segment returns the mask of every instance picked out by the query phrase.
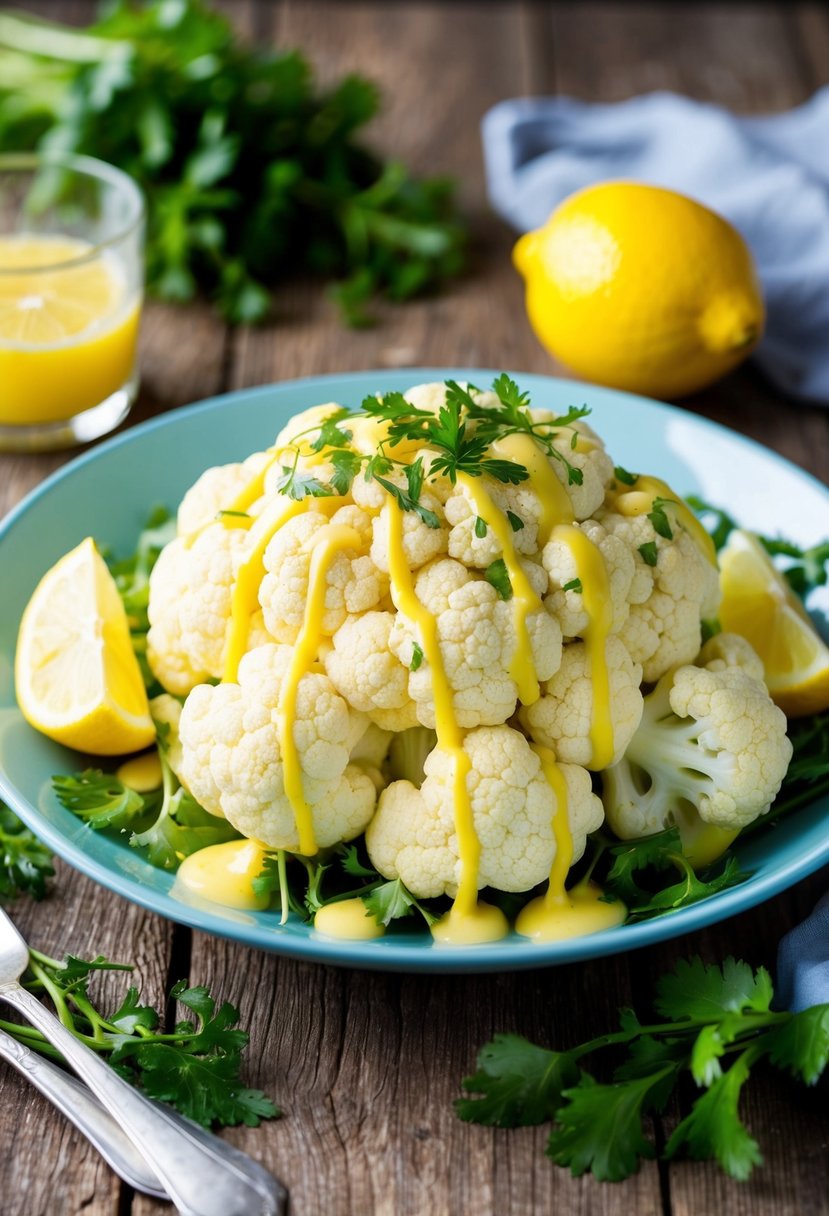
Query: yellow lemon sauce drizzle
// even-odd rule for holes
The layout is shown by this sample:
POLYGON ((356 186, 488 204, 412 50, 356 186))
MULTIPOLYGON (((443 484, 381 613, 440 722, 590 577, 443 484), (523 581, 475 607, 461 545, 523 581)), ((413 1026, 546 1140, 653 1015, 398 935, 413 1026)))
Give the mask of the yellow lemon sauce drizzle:
POLYGON ((571 501, 563 485, 554 471, 546 454, 530 435, 517 433, 495 441, 491 446, 492 453, 498 457, 516 462, 526 467, 530 475, 527 485, 534 491, 541 508, 541 513, 538 531, 538 550, 542 549, 549 539, 555 525, 564 522, 573 522, 574 516, 571 501))
POLYGON ((163 779, 162 766, 156 749, 150 753, 133 758, 122 764, 116 771, 115 778, 131 789, 139 793, 148 793, 161 787, 163 779))
POLYGON ((581 531, 572 525, 560 525, 552 533, 555 539, 567 545, 575 560, 578 576, 581 582, 583 607, 589 619, 584 633, 592 690, 592 710, 590 734, 592 753, 589 768, 601 770, 611 763, 615 749, 610 700, 609 676, 606 658, 606 645, 612 622, 612 604, 607 569, 599 548, 581 531))
POLYGON ((291 519, 308 509, 308 499, 286 503, 284 499, 278 502, 280 513, 271 527, 264 527, 262 534, 238 570, 232 590, 230 630, 225 655, 223 678, 224 682, 233 682, 237 680, 239 664, 246 651, 251 617, 259 607, 258 592, 265 574, 263 562, 265 552, 273 536, 291 519))
POLYGON ((552 821, 555 850, 547 892, 526 905, 517 918, 516 932, 538 943, 583 936, 621 924, 626 916, 626 909, 620 901, 609 903, 603 902, 601 889, 589 882, 578 883, 570 892, 566 890, 565 883, 573 858, 573 842, 569 824, 567 785, 552 750, 539 745, 531 744, 532 749, 538 756, 546 779, 554 795, 555 805, 552 821))
POLYGON ((262 872, 267 852, 257 840, 243 839, 206 847, 184 858, 176 874, 176 885, 215 903, 242 910, 264 911, 269 903, 269 894, 259 895, 253 889, 253 880, 262 872))
POLYGON ((301 631, 294 647, 279 699, 278 735, 283 768, 284 790, 293 810, 298 836, 298 853, 308 856, 315 854, 317 849, 312 817, 304 796, 300 763, 294 737, 297 697, 300 680, 316 660, 321 637, 329 568, 339 553, 346 549, 360 549, 362 541, 356 530, 346 525, 331 525, 312 539, 307 599, 301 631))
POLYGON ((478 515, 492 531, 500 547, 513 591, 512 603, 517 646, 510 662, 509 673, 517 685, 519 700, 525 705, 530 705, 539 699, 540 692, 527 625, 527 616, 531 613, 543 610, 542 602, 530 583, 517 555, 512 538, 512 529, 506 517, 496 506, 482 484, 481 479, 460 472, 458 479, 472 501, 478 515))
POLYGON ((506 935, 507 922, 499 910, 478 902, 478 873, 480 857, 480 844, 475 830, 472 808, 466 781, 471 765, 463 744, 463 736, 454 712, 453 698, 440 650, 435 617, 417 598, 403 544, 403 524, 400 506, 388 495, 386 506, 388 517, 389 566, 392 594, 398 609, 418 626, 425 657, 430 666, 435 707, 435 723, 439 746, 452 757, 454 772, 453 788, 454 816, 461 867, 460 883, 452 909, 431 928, 436 940, 447 943, 462 944, 496 940, 506 935))
POLYGON ((654 500, 658 497, 669 500, 678 522, 691 536, 700 550, 713 566, 717 567, 717 555, 711 536, 684 501, 677 495, 667 483, 658 478, 640 474, 634 486, 618 488, 610 497, 611 508, 620 514, 631 517, 649 513, 653 508, 654 500))
POLYGON ((384 928, 368 911, 362 899, 356 897, 325 905, 318 910, 314 918, 314 928, 328 936, 351 940, 367 940, 377 938, 384 934, 384 928))

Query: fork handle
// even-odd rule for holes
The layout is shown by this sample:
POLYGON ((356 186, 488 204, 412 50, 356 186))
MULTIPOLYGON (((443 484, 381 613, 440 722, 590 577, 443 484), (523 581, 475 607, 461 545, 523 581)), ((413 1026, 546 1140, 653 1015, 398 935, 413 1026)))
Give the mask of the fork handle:
POLYGON ((285 1193, 280 1184, 258 1164, 238 1153, 226 1154, 224 1143, 214 1136, 197 1134, 186 1123, 168 1115, 164 1108, 151 1102, 115 1073, 102 1059, 72 1034, 30 993, 17 982, 0 986, 0 997, 18 1010, 43 1033, 101 1101, 157 1175, 168 1194, 183 1216, 279 1216, 284 1211, 285 1193))
POLYGON ((86 1086, 46 1058, 37 1054, 10 1036, 0 1032, 0 1055, 28 1080, 79 1129, 118 1175, 134 1189, 160 1199, 170 1199, 155 1174, 118 1125, 86 1086))

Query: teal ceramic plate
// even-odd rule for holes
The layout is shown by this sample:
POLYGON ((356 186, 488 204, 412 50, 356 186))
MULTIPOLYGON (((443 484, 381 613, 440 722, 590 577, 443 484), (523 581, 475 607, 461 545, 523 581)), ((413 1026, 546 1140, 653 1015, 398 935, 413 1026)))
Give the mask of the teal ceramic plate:
MULTIPOLYGON (((58 855, 112 891, 173 920, 250 945, 308 960, 348 966, 411 971, 501 971, 583 960, 650 944, 720 921, 766 900, 829 861, 828 798, 816 802, 738 850, 741 867, 753 874, 748 881, 697 905, 654 920, 560 943, 535 945, 515 936, 495 944, 464 948, 437 947, 425 933, 404 928, 376 941, 350 943, 325 938, 297 920, 280 928, 275 913, 245 914, 210 905, 197 907, 180 902, 172 893, 173 875, 154 868, 124 842, 91 831, 57 803, 50 789, 51 774, 77 770, 85 761, 29 729, 16 708, 12 674, 16 632, 24 606, 43 572, 87 534, 118 551, 129 553, 150 507, 161 502, 174 508, 189 485, 208 466, 242 458, 268 444, 291 414, 330 399, 357 406, 365 394, 451 377, 487 384, 495 373, 474 369, 412 369, 368 372, 305 379, 226 395, 141 425, 81 456, 39 487, 0 525, 0 794, 58 855)), ((829 534, 829 490, 775 454, 715 424, 649 400, 594 387, 538 376, 515 374, 536 405, 562 411, 572 404, 589 404, 592 420, 618 464, 660 475, 682 493, 695 492, 728 508, 743 523, 770 534, 781 532, 809 544, 829 534)))

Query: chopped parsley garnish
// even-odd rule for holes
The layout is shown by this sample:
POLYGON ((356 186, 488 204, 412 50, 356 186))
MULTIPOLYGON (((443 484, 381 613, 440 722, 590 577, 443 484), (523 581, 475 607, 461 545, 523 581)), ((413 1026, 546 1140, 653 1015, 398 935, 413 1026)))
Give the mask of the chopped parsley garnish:
POLYGON ((672 500, 657 496, 653 501, 651 510, 647 516, 657 534, 666 539, 673 539, 673 530, 665 508, 671 506, 676 506, 676 503, 672 500))
POLYGON ((484 571, 484 575, 487 581, 493 586, 504 601, 510 600, 513 595, 513 590, 505 562, 501 557, 490 564, 484 571))
POLYGON ((583 589, 581 579, 579 578, 575 578, 564 584, 562 589, 565 591, 573 591, 581 594, 583 589))
POLYGON ((621 466, 614 467, 614 476, 616 480, 627 486, 634 486, 637 482, 639 477, 639 473, 631 473, 621 466))
POLYGON ((414 640, 412 647, 412 657, 409 666, 411 671, 415 672, 419 669, 423 662, 424 654, 422 648, 418 642, 414 640))
POLYGON ((658 549, 655 541, 650 541, 638 546, 638 551, 647 565, 654 567, 657 565, 658 557, 658 549))

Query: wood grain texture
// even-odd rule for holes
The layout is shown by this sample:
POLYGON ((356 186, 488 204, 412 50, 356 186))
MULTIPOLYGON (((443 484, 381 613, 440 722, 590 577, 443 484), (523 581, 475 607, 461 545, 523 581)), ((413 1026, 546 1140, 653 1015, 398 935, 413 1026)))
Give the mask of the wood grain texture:
MULTIPOLYGON (((545 1128, 505 1132, 464 1126, 452 1114, 451 1102, 480 1045, 497 1030, 513 1030, 548 1044, 565 1044, 608 1028, 619 1004, 645 1004, 656 974, 695 950, 715 961, 730 952, 771 966, 781 933, 805 914, 827 882, 825 873, 734 921, 648 951, 572 967, 507 976, 417 978, 344 971, 290 962, 190 932, 130 907, 62 867, 54 897, 43 906, 19 905, 16 917, 34 942, 50 949, 101 949, 139 961, 144 985, 153 998, 189 964, 190 979, 237 1003, 252 1034, 248 1080, 269 1092, 286 1110, 281 1122, 225 1133, 283 1177, 292 1192, 292 1216, 527 1216, 550 1211, 611 1216, 700 1216, 723 1211, 741 1216, 826 1213, 827 1173, 825 1095, 760 1075, 747 1096, 745 1118, 765 1149, 768 1163, 748 1186, 736 1186, 707 1164, 651 1165, 618 1188, 571 1178, 544 1159, 545 1128)), ((369 137, 419 170, 457 175, 474 234, 469 275, 437 299, 382 309, 375 330, 343 330, 319 284, 297 283, 280 289, 274 325, 227 336, 207 308, 149 308, 144 329, 142 397, 130 422, 228 387, 365 367, 464 364, 555 371, 523 320, 521 286, 508 261, 513 236, 486 208, 478 124, 486 108, 503 97, 550 90, 608 102, 655 88, 672 88, 749 113, 795 105, 829 77, 829 21, 822 5, 542 3, 357 3, 347 0, 226 0, 222 6, 245 32, 282 46, 303 45, 324 81, 356 69, 379 80, 386 104, 369 137)), ((7 1070, 0 1067, 0 1208, 2 1216, 75 1213, 159 1216, 170 1208, 120 1191, 76 1136, 7 1070)), ((825 413, 787 403, 758 372, 748 368, 682 404, 762 441, 829 481, 829 424, 825 413)), ((65 457, 0 457, 0 512, 7 509, 65 457)), ((39 0, 37 11, 81 21, 91 8, 84 1, 39 0)), ((669 1110, 664 1132, 682 1112, 669 1110)))

